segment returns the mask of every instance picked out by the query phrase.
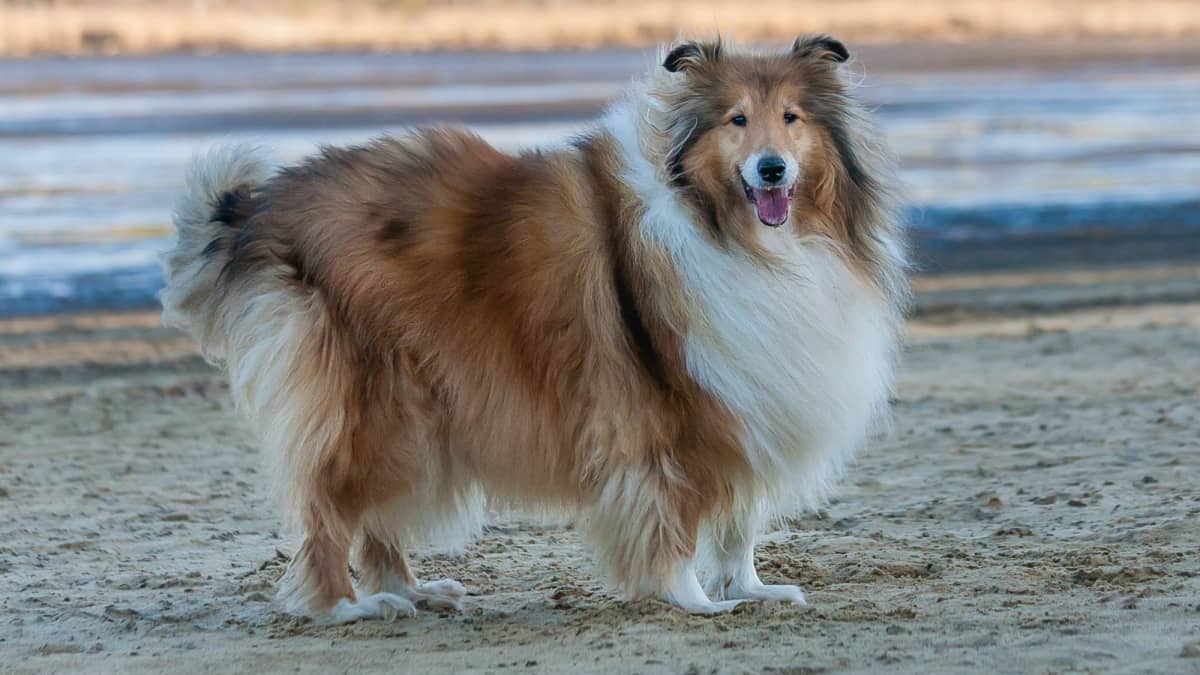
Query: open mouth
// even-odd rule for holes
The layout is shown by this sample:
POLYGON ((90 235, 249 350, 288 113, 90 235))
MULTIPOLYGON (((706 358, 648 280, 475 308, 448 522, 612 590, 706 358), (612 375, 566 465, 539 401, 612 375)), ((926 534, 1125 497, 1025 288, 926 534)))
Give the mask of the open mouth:
POLYGON ((778 227, 787 221, 789 215, 791 198, 794 192, 794 186, 783 186, 767 188, 758 188, 752 187, 743 180, 743 188, 748 199, 753 203, 760 222, 771 227, 778 227))

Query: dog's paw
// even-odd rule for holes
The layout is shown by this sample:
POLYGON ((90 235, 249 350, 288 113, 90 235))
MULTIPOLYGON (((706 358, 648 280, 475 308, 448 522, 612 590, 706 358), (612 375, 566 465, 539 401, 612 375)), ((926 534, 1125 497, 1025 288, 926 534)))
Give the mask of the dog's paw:
POLYGON ((681 561, 665 584, 665 591, 660 597, 667 602, 690 613, 710 615, 726 613, 732 610, 744 600, 740 599, 729 599, 713 601, 706 595, 697 578, 691 561, 681 561))
POLYGON ((463 608, 461 601, 467 592, 465 587, 460 583, 452 579, 444 579, 437 581, 421 583, 407 593, 407 597, 419 606, 428 608, 437 611, 459 611, 463 608))
POLYGON ((343 624, 365 619, 382 619, 390 622, 402 615, 411 617, 416 616, 417 610, 414 604, 404 597, 389 593, 377 593, 372 595, 361 596, 354 601, 343 597, 326 615, 317 617, 318 623, 331 624, 343 624))
POLYGON ((682 602, 674 600, 670 600, 672 604, 692 614, 707 615, 715 615, 727 613, 731 611, 745 601, 743 599, 734 600, 712 601, 708 600, 702 601, 692 601, 682 602))
POLYGON ((807 605, 805 594, 801 587, 793 585, 770 585, 759 583, 753 583, 745 585, 729 584, 721 584, 708 589, 713 596, 719 599, 763 601, 775 601, 788 602, 799 605, 807 605))

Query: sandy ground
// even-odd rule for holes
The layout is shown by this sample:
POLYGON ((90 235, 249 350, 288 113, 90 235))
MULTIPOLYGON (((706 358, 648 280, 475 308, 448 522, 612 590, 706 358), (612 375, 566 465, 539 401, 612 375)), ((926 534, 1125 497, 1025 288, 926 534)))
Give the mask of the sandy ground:
POLYGON ((327 628, 272 613, 270 598, 294 540, 280 533, 262 494, 256 450, 232 411, 222 379, 196 357, 189 343, 145 313, 0 321, 0 672, 352 671, 777 673, 856 672, 1121 672, 1200 673, 1200 399, 1200 270, 1169 268, 1102 273, 976 276, 924 280, 895 406, 895 430, 863 452, 836 499, 824 512, 796 518, 759 548, 758 563, 767 581, 799 582, 810 592, 807 608, 759 603, 717 618, 693 617, 654 601, 623 605, 605 591, 571 528, 509 519, 499 521, 461 558, 427 552, 417 562, 422 577, 457 577, 472 590, 463 613, 327 628))

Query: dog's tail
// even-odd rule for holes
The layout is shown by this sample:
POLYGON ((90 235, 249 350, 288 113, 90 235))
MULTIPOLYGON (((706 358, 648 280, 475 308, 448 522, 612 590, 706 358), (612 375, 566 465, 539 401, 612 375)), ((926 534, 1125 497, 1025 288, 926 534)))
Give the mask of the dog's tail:
POLYGON ((219 362, 225 359, 225 338, 229 327, 223 319, 223 302, 227 297, 229 279, 223 274, 233 254, 235 243, 248 216, 253 195, 269 176, 269 165, 256 148, 239 145, 218 146, 194 159, 187 172, 185 190, 176 203, 173 218, 176 234, 173 245, 163 258, 163 269, 166 285, 160 296, 163 307, 163 323, 182 329, 195 337, 209 361, 219 362))
POLYGON ((343 437, 347 414, 342 404, 353 385, 339 356, 339 338, 320 295, 297 279, 297 270, 278 254, 286 245, 268 224, 253 222, 269 198, 264 189, 272 169, 256 150, 243 146, 219 147, 195 159, 187 174, 186 188, 175 209, 176 242, 163 258, 166 286, 161 295, 164 323, 184 330, 194 336, 206 358, 227 370, 233 400, 258 432, 265 451, 272 490, 281 501, 289 524, 296 524, 312 501, 309 494, 313 480, 343 437))

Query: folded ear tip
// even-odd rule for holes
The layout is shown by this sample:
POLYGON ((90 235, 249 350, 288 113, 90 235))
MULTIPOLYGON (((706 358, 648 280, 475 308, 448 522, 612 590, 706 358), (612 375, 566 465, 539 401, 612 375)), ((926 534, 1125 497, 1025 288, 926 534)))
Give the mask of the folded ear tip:
POLYGON ((850 57, 849 51, 841 41, 829 35, 816 35, 797 38, 793 45, 793 51, 796 55, 807 58, 815 56, 821 59, 833 61, 840 63, 846 62, 850 57))
POLYGON ((672 49, 664 59, 663 67, 670 72, 678 72, 701 67, 708 63, 716 62, 721 58, 722 50, 722 45, 719 38, 714 42, 706 42, 688 41, 672 49))
POLYGON ((665 58, 662 65, 668 72, 678 72, 683 66, 683 62, 688 59, 697 59, 701 54, 699 47, 693 42, 686 42, 671 49, 665 58))
POLYGON ((830 37, 827 40, 827 46, 832 53, 836 55, 836 60, 839 62, 844 62, 848 60, 850 56, 849 51, 841 41, 830 37))

